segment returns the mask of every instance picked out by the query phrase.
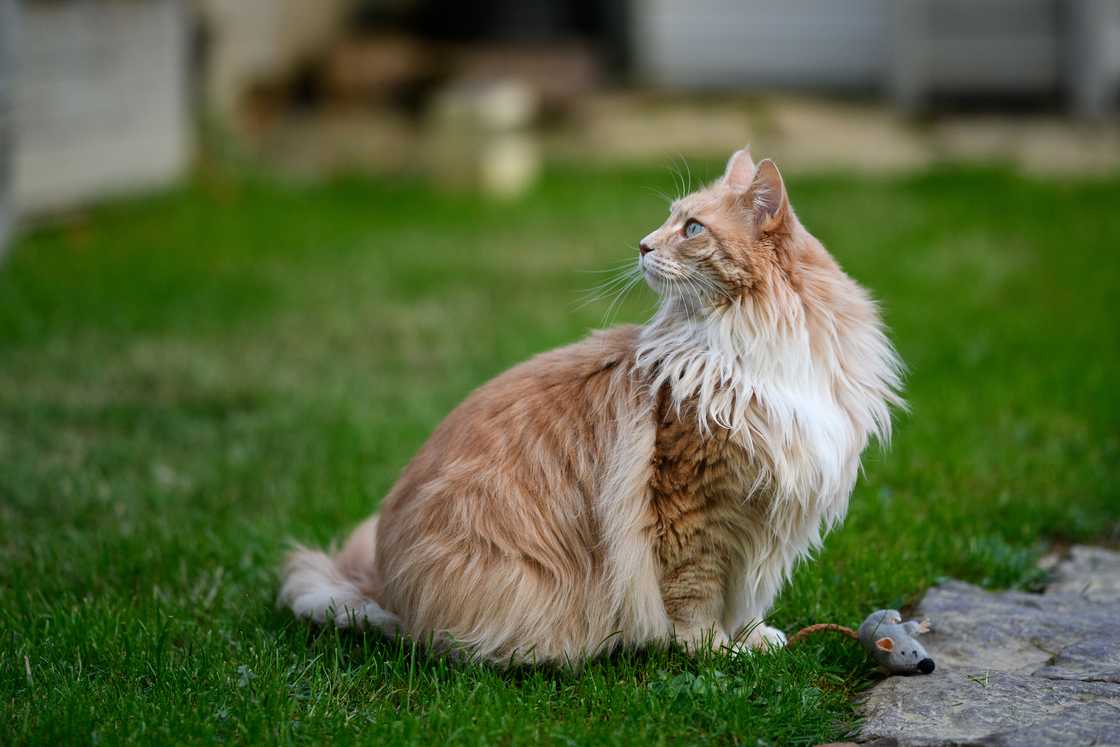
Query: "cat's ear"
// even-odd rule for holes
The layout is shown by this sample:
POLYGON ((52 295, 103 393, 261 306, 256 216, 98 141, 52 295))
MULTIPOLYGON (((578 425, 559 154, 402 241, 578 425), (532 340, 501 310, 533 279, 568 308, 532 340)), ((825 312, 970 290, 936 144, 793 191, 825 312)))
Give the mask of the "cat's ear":
POLYGON ((734 153, 728 161, 723 179, 725 185, 732 190, 745 191, 750 187, 755 175, 755 167, 749 146, 734 153))
POLYGON ((746 196, 752 209, 755 229, 762 233, 778 231, 789 218, 790 210, 788 198, 782 177, 775 163, 769 159, 765 159, 757 165, 754 177, 746 196))

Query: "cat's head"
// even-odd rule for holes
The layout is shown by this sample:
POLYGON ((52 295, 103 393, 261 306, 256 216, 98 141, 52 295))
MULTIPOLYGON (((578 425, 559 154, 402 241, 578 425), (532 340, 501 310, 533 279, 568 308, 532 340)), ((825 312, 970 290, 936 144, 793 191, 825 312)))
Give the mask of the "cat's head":
POLYGON ((639 264, 647 283, 662 296, 691 306, 708 307, 737 302, 745 297, 770 291, 776 283, 789 282, 789 268, 797 243, 799 226, 791 208, 782 176, 773 161, 766 159, 755 165, 748 148, 732 154, 722 177, 711 185, 675 201, 665 223, 642 239, 639 246, 639 264))

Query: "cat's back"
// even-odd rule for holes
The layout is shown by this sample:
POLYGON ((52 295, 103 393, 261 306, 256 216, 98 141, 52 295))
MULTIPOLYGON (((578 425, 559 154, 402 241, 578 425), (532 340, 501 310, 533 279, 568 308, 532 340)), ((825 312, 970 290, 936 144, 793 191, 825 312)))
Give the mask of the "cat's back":
POLYGON ((447 416, 416 455, 383 503, 382 514, 389 520, 408 508, 430 510, 437 504, 466 503, 461 510, 477 515, 478 508, 525 511, 527 501, 587 500, 619 414, 641 396, 633 364, 639 327, 623 326, 595 332, 580 341, 538 355, 506 371, 475 390, 447 416))
POLYGON ((556 430, 562 426, 581 429, 593 428, 605 413, 603 407, 613 411, 614 397, 632 396, 633 362, 639 327, 627 325, 593 332, 581 341, 539 354, 511 368, 476 389, 443 420, 417 457, 433 451, 442 462, 452 455, 459 458, 468 457, 480 449, 516 448, 519 438, 556 430))

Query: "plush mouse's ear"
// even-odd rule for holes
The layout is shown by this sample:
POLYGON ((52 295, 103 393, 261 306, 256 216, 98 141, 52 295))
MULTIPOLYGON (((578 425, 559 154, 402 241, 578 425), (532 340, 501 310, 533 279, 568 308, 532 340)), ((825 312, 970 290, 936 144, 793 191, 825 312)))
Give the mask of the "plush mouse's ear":
POLYGON ((889 652, 893 651, 894 643, 890 637, 884 637, 875 641, 875 645, 880 651, 889 652))

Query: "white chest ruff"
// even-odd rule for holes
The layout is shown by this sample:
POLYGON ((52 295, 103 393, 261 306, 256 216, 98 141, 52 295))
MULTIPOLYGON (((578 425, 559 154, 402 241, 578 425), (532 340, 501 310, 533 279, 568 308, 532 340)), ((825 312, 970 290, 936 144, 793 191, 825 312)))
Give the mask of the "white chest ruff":
POLYGON ((702 431, 725 427, 746 450, 757 468, 757 485, 745 486, 747 493, 765 490, 774 497, 774 507, 796 505, 802 518, 831 525, 843 517, 858 472, 859 456, 870 436, 836 394, 845 390, 842 367, 812 354, 807 334, 794 329, 784 334, 757 335, 731 325, 740 319, 648 327, 638 351, 638 366, 649 374, 654 391, 667 384, 677 405, 692 399, 697 407, 702 431))

